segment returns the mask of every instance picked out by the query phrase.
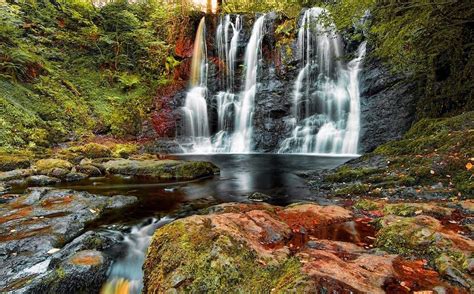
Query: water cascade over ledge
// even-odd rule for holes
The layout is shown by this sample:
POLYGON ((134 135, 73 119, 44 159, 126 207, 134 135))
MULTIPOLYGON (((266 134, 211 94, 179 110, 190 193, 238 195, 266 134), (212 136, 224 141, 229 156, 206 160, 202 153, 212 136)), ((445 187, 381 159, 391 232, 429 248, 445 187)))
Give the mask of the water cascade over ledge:
MULTIPOLYGON (((260 105, 269 105, 268 102, 258 104, 260 93, 259 83, 269 80, 268 69, 259 69, 264 62, 262 49, 264 38, 268 32, 266 23, 267 15, 262 15, 256 19, 245 47, 245 55, 241 45, 246 35, 244 29, 244 17, 237 15, 222 15, 219 20, 213 44, 211 48, 209 60, 218 65, 218 79, 208 88, 209 71, 205 18, 201 20, 196 35, 192 63, 190 86, 183 108, 184 118, 184 134, 190 144, 182 147, 189 153, 250 153, 255 152, 262 139, 259 127, 267 127, 262 120, 265 110, 260 105), (256 112, 259 118, 255 118, 256 112)), ((294 80, 291 93, 287 96, 292 106, 285 106, 288 111, 281 123, 287 131, 279 133, 274 145, 278 153, 322 154, 341 155, 356 155, 358 151, 360 126, 360 107, 359 74, 366 49, 365 41, 360 45, 352 60, 346 62, 343 41, 334 24, 329 21, 329 14, 325 9, 316 7, 305 11, 300 20, 296 44, 297 59, 300 65, 299 71, 294 80)), ((264 91, 268 97, 268 86, 264 91)))
POLYGON ((293 118, 291 122, 293 129, 292 136, 281 143, 278 153, 351 154, 357 154, 360 125, 360 106, 358 76, 363 58, 365 54, 365 42, 360 45, 356 58, 345 65, 342 59, 343 55, 343 46, 341 38, 336 32, 334 24, 326 24, 329 14, 325 9, 316 7, 305 11, 298 33, 298 52, 301 64, 301 68, 294 85, 293 102, 293 118))
POLYGON ((187 95, 183 109, 185 120, 185 131, 186 135, 192 138, 194 147, 198 149, 206 148, 209 144, 209 135, 210 137, 209 127, 207 105, 207 89, 208 67, 207 55, 206 34, 205 18, 202 18, 197 31, 194 45, 190 83, 191 88, 187 95))

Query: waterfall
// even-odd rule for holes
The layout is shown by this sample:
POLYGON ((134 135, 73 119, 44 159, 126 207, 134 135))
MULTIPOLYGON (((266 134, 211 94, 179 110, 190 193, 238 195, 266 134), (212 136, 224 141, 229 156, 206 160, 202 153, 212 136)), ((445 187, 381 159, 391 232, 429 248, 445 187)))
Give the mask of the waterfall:
POLYGON ((220 61, 224 62, 224 70, 222 70, 222 79, 223 83, 222 88, 225 88, 227 92, 232 92, 234 86, 235 70, 239 39, 242 28, 242 18, 238 14, 233 22, 230 15, 226 15, 221 18, 216 33, 216 39, 218 50, 218 56, 220 61), (230 31, 232 31, 232 35, 230 38, 230 31))
POLYGON ((240 103, 235 110, 235 130, 232 136, 231 152, 241 153, 250 152, 252 147, 252 143, 253 123, 252 125, 255 103, 255 97, 257 89, 257 81, 258 67, 261 53, 262 42, 264 35, 265 14, 257 19, 254 25, 250 39, 246 49, 244 66, 245 70, 245 86, 243 91, 240 96, 240 103))
POLYGON ((206 34, 205 18, 203 17, 200 21, 196 35, 194 46, 190 82, 191 89, 186 96, 185 104, 183 108, 185 125, 185 134, 193 139, 193 148, 197 150, 208 149, 210 144, 209 135, 210 135, 209 128, 207 105, 207 87, 208 65, 207 57, 206 34))
POLYGON ((361 62, 365 54, 365 43, 361 44, 357 53, 357 57, 346 65, 342 62, 343 48, 341 38, 336 32, 334 24, 327 22, 329 15, 326 9, 315 7, 304 12, 298 33, 298 54, 301 61, 301 69, 294 84, 293 103, 293 114, 296 122, 291 137, 284 140, 280 146, 279 153, 357 154, 360 123, 360 109, 358 79, 361 62))
POLYGON ((235 71, 237 60, 239 38, 242 28, 242 17, 238 15, 233 18, 231 15, 226 15, 220 18, 220 22, 216 34, 216 38, 218 55, 220 62, 224 64, 221 69, 221 88, 225 90, 220 92, 215 97, 217 106, 218 126, 218 132, 213 138, 213 152, 223 153, 231 151, 232 137, 232 133, 234 129, 235 110, 239 102, 239 95, 234 93, 235 88, 235 71))
POLYGON ((244 87, 240 93, 234 93, 235 85, 235 68, 238 50, 238 43, 240 34, 242 27, 242 20, 240 16, 236 16, 233 23, 230 15, 226 15, 221 21, 217 30, 217 40, 219 59, 225 62, 225 71, 223 74, 224 87, 226 91, 219 92, 216 96, 218 120, 218 132, 213 138, 213 151, 221 153, 225 152, 240 153, 247 153, 252 151, 252 124, 254 109, 254 103, 257 86, 257 78, 259 61, 261 56, 261 47, 264 34, 265 15, 258 18, 254 24, 249 42, 247 45, 244 62, 245 76, 243 83, 244 87), (228 36, 231 31, 232 37, 228 36))
POLYGON ((138 294, 142 293, 143 287, 143 273, 142 269, 146 256, 147 249, 152 239, 153 234, 157 229, 174 220, 173 218, 165 217, 159 220, 153 219, 148 223, 138 225, 133 227, 130 233, 126 234, 122 234, 123 241, 122 243, 125 248, 125 255, 114 262, 109 270, 109 276, 107 281, 101 290, 100 294, 113 294, 117 293, 138 294))
MULTIPOLYGON (((287 129, 292 130, 291 135, 280 143, 278 153, 297 153, 353 155, 357 153, 360 128, 360 109, 359 74, 365 53, 365 43, 361 44, 353 59, 348 62, 344 60, 343 42, 334 25, 327 10, 315 7, 305 11, 300 21, 297 36, 297 55, 300 63, 299 72, 295 78, 291 96, 293 107, 290 115, 284 118, 287 129)), ((207 82, 209 65, 207 57, 205 18, 200 22, 195 39, 189 90, 183 107, 184 121, 184 136, 192 139, 189 148, 183 146, 188 152, 201 153, 248 153, 254 151, 254 124, 255 102, 258 85, 258 76, 262 55, 262 44, 265 33, 265 15, 258 17, 255 22, 243 56, 239 51, 239 43, 243 37, 243 18, 238 15, 224 15, 220 17, 215 34, 215 48, 218 59, 211 59, 219 68, 218 90, 209 93, 207 82), (214 114, 211 127, 208 114, 211 109, 214 114)))

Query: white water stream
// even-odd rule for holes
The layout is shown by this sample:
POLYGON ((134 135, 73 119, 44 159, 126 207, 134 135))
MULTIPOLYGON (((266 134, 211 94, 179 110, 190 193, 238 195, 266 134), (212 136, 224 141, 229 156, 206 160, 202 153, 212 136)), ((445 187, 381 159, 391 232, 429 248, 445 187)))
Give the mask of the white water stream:
POLYGON ((293 105, 292 136, 283 141, 278 152, 283 153, 347 154, 357 154, 360 125, 360 101, 358 76, 363 58, 365 54, 365 42, 360 45, 356 58, 346 65, 343 61, 343 45, 340 37, 336 32, 334 24, 328 22, 330 16, 324 8, 313 8, 305 11, 298 33, 298 50, 301 63, 301 69, 294 84, 293 105))
MULTIPOLYGON (((291 136, 281 141, 278 153, 292 153, 346 155, 358 153, 360 125, 360 107, 359 74, 366 49, 365 42, 361 44, 354 59, 348 62, 344 61, 344 49, 342 40, 326 9, 315 7, 305 11, 299 26, 297 44, 301 68, 295 80, 292 97, 293 101, 292 118, 287 120, 292 131, 291 136)), ((255 151, 253 142, 254 128, 255 100, 257 95, 259 66, 262 56, 262 44, 265 33, 265 15, 259 17, 254 23, 250 38, 246 47, 242 71, 238 71, 239 41, 242 37, 243 20, 241 16, 226 15, 221 17, 216 32, 216 47, 220 64, 220 91, 214 97, 208 97, 207 81, 208 77, 208 68, 205 19, 201 20, 196 36, 192 63, 191 84, 183 109, 185 121, 185 135, 192 139, 191 147, 187 148, 188 153, 250 153, 255 151), (210 133, 209 111, 214 104, 217 115, 217 127, 214 134, 210 133), (237 82, 239 72, 243 72, 242 87, 237 82)))

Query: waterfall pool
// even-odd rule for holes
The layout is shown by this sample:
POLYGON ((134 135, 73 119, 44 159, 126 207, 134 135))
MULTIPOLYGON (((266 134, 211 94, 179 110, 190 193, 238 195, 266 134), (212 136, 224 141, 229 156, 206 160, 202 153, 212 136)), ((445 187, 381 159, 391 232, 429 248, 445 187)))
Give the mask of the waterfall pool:
MULTIPOLYGON (((181 155, 169 155, 171 159, 211 161, 220 168, 220 175, 187 182, 169 182, 127 177, 111 177, 91 178, 80 182, 60 184, 54 187, 84 191, 101 195, 133 195, 140 199, 135 207, 106 216, 99 221, 89 225, 89 229, 106 230, 113 234, 119 234, 123 240, 121 257, 114 261, 109 271, 109 278, 101 293, 142 293, 142 266, 150 241, 155 230, 176 218, 188 215, 196 208, 183 212, 184 205, 206 199, 204 207, 222 202, 248 202, 251 193, 258 192, 271 196, 269 203, 277 205, 285 205, 310 199, 324 205, 333 203, 331 199, 315 198, 302 176, 304 172, 335 168, 354 157, 348 156, 324 156, 285 154, 185 154, 181 155)), ((16 187, 14 192, 20 193, 25 187, 16 187)))

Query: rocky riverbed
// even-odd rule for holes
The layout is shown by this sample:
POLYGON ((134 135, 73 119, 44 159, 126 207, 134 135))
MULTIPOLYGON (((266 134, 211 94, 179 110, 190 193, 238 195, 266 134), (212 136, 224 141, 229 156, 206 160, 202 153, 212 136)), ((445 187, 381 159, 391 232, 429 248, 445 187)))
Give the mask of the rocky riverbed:
MULTIPOLYGON (((473 261, 471 257, 474 241, 453 230, 431 215, 442 217, 454 214, 454 209, 447 208, 442 205, 424 206, 417 204, 403 204, 418 210, 415 217, 402 217, 392 214, 392 210, 376 210, 380 207, 376 205, 369 211, 358 207, 322 206, 311 204, 297 204, 285 208, 266 205, 224 204, 207 210, 205 215, 197 215, 176 221, 158 230, 155 234, 145 262, 145 292, 150 293, 173 291, 182 292, 220 292, 224 291, 265 292, 292 292, 319 293, 320 288, 327 292, 350 293, 411 293, 415 291, 430 291, 434 293, 467 293, 473 285, 470 277, 473 261)), ((472 215, 472 200, 457 204, 472 215)))

